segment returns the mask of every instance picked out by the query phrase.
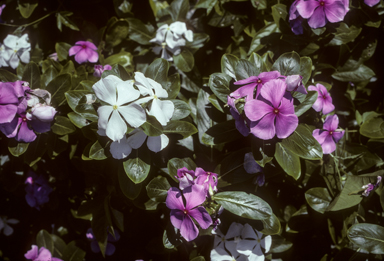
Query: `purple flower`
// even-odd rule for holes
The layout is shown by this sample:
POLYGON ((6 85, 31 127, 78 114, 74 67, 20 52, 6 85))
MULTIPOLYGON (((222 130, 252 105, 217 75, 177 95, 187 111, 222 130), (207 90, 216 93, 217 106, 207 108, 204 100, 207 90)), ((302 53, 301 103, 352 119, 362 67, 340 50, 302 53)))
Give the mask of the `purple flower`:
POLYGON ((302 23, 303 19, 300 15, 297 10, 297 4, 302 0, 295 0, 293 4, 291 5, 289 13, 289 20, 292 32, 297 35, 302 34, 303 34, 303 30, 302 23))
POLYGON ((254 89, 257 87, 256 99, 259 96, 261 89, 262 86, 266 83, 281 76, 279 72, 277 71, 272 71, 270 72, 263 72, 261 73, 257 76, 252 76, 246 79, 240 80, 234 83, 236 85, 244 85, 235 91, 230 94, 231 97, 238 99, 246 96, 246 101, 249 101, 253 99, 254 95, 254 89))
POLYGON ((363 196, 368 197, 371 192, 372 191, 377 187, 378 187, 382 180, 382 177, 381 176, 377 176, 377 181, 375 185, 374 185, 370 183, 369 183, 366 185, 362 186, 362 189, 365 189, 363 193, 362 194, 363 196))
POLYGON ((201 228, 206 229, 212 224, 212 220, 210 216, 204 207, 200 206, 206 199, 206 192, 204 187, 199 185, 193 185, 188 187, 183 190, 183 195, 179 189, 175 187, 171 187, 168 191, 168 195, 166 201, 166 206, 171 210, 170 214, 170 218, 172 225, 176 228, 180 230, 181 235, 188 241, 194 240, 198 235, 199 231, 192 218, 197 221, 201 228), (183 202, 183 196, 185 200, 186 203, 183 202))
POLYGON ((261 172, 262 172, 262 167, 256 162, 252 153, 253 152, 249 152, 244 155, 244 167, 245 171, 249 174, 255 174, 261 172))
POLYGON ((213 191, 217 191, 218 178, 216 173, 208 172, 205 171, 201 168, 196 168, 195 173, 196 177, 196 184, 201 185, 203 185, 207 192, 208 194, 209 190, 209 186, 211 186, 213 190, 213 191))
POLYGON ((43 247, 42 246, 39 250, 37 245, 32 245, 32 249, 30 250, 24 255, 26 259, 36 261, 62 261, 62 259, 57 258, 53 257, 49 250, 43 247))
POLYGON ((27 113, 28 114, 22 113, 15 116, 13 120, 9 123, 1 124, 0 126, 0 130, 4 133, 6 137, 10 138, 14 137, 17 141, 22 142, 28 143, 33 142, 36 138, 37 137, 31 126, 27 123, 32 121, 31 120, 31 114, 27 113))
POLYGON ((252 121, 251 126, 251 132, 258 138, 266 140, 272 139, 276 134, 278 138, 282 139, 291 135, 298 125, 298 117, 295 115, 292 96, 286 91, 286 86, 285 81, 279 79, 268 81, 264 86, 261 91, 262 100, 253 100, 246 102, 244 109, 246 116, 252 121), (276 127, 275 124, 275 118, 276 120, 276 127))
MULTIPOLYGON (((105 252, 105 255, 109 256, 113 255, 116 249, 114 245, 109 242, 116 242, 120 239, 120 235, 118 231, 116 229, 114 230, 115 234, 115 239, 112 234, 108 233, 108 237, 107 241, 108 241, 105 252)), ((86 236, 91 242, 91 248, 92 252, 97 253, 99 253, 101 250, 99 246, 98 242, 95 237, 93 232, 92 228, 89 228, 87 231, 86 236)))
POLYGON ((177 170, 177 176, 175 176, 179 181, 179 188, 182 190, 186 189, 185 188, 195 184, 194 180, 195 174, 196 173, 192 170, 189 170, 185 167, 182 168, 177 170))
POLYGON ((58 61, 58 54, 57 53, 53 53, 49 55, 48 58, 49 58, 55 61, 58 61))
POLYGON ((322 147, 324 155, 325 154, 329 154, 336 150, 336 144, 343 136, 345 131, 343 130, 337 130, 338 124, 339 124, 339 120, 337 115, 330 115, 328 116, 327 116, 323 125, 323 130, 317 129, 316 128, 313 132, 313 137, 319 142, 322 147))
POLYGON ((304 78, 300 75, 289 75, 291 76, 287 76, 286 81, 287 91, 296 91, 305 94, 307 94, 307 92, 302 82, 302 78, 304 78))
POLYGON ((309 19, 308 23, 311 28, 315 28, 324 27, 327 21, 327 20, 332 23, 339 22, 343 20, 345 15, 347 11, 343 0, 310 0, 306 1, 300 1, 296 6, 298 13, 304 18, 309 19))
POLYGON ((369 6, 372 7, 380 2, 380 0, 364 0, 364 3, 369 6))
POLYGON ((254 184, 256 184, 260 187, 264 185, 265 181, 265 177, 264 173, 260 173, 262 174, 258 175, 254 181, 254 184))
POLYGON ((8 123, 12 121, 14 118, 18 110, 19 99, 18 98, 17 90, 14 88, 13 83, 9 82, 0 82, 0 124, 4 123, 8 123))
POLYGON ((332 99, 329 94, 326 88, 322 85, 318 83, 317 85, 316 83, 316 87, 312 85, 308 87, 308 90, 317 91, 318 93, 318 97, 316 101, 313 105, 312 107, 315 111, 320 112, 321 110, 324 115, 329 113, 333 111, 335 107, 332 103, 332 99))
POLYGON ((96 77, 101 77, 102 73, 106 70, 112 70, 112 69, 111 65, 107 64, 105 66, 104 64, 104 68, 102 65, 95 65, 94 67, 94 71, 93 75, 96 77))
POLYGON ((249 133, 249 129, 247 125, 246 126, 246 121, 238 111, 235 105, 235 100, 237 99, 230 97, 232 96, 227 96, 227 103, 230 108, 230 112, 233 117, 235 120, 235 125, 237 129, 242 135, 246 137, 249 133))
POLYGON ((40 210, 40 206, 48 202, 49 200, 49 194, 53 191, 52 189, 42 175, 38 176, 33 172, 31 170, 29 173, 29 177, 25 180, 26 185, 25 190, 27 193, 25 197, 27 202, 31 207, 35 207, 36 209, 40 210))
POLYGON ((97 62, 99 57, 97 51, 97 47, 92 43, 88 41, 77 41, 74 46, 72 46, 69 50, 69 56, 71 56, 75 55, 75 60, 80 64, 88 61, 92 63, 96 63, 97 62))

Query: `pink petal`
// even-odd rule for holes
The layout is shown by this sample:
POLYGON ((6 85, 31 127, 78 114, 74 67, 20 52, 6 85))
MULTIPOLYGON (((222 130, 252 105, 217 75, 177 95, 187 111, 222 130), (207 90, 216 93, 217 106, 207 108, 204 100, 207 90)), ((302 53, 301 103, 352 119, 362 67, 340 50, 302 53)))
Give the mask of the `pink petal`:
POLYGON ((342 131, 334 131, 332 135, 333 138, 336 143, 342 138, 345 132, 344 130, 342 131))
POLYGON ((332 4, 326 5, 325 5, 324 9, 326 17, 331 23, 339 22, 343 20, 346 12, 344 4, 341 2, 337 1, 332 4))
POLYGON ((182 224, 180 230, 181 235, 188 241, 194 240, 198 235, 199 231, 197 227, 189 216, 186 216, 184 219, 182 224))
POLYGON ((49 250, 43 247, 41 247, 39 251, 39 254, 37 258, 36 257, 36 261, 38 260, 41 261, 51 261, 52 256, 49 250))
POLYGON ((206 197, 206 192, 204 186, 195 184, 183 190, 183 195, 186 201, 186 209, 189 210, 190 210, 201 204, 205 201, 206 197))
POLYGON ((189 211, 189 215, 195 219, 203 229, 207 229, 212 223, 212 220, 210 216, 204 207, 199 207, 195 209, 189 211))
POLYGON ((69 56, 72 56, 79 52, 81 49, 82 51, 82 47, 77 45, 74 46, 69 49, 69 56))
POLYGON ((259 78, 258 76, 250 76, 249 78, 241 80, 234 82, 235 85, 242 85, 247 84, 256 83, 259 78))
POLYGON ((175 187, 172 187, 168 190, 167 195, 166 202, 166 206, 170 209, 184 210, 184 205, 181 193, 179 189, 175 187))
POLYGON ((262 84, 264 84, 271 80, 275 79, 281 76, 280 73, 281 72, 276 71, 272 71, 270 72, 263 72, 258 75, 258 77, 262 82, 262 84))
POLYGON ((98 60, 99 56, 97 52, 89 48, 85 49, 85 50, 88 56, 88 61, 92 63, 96 63, 98 60))
POLYGON ((295 113, 293 104, 293 100, 290 100, 284 97, 283 96, 280 107, 277 109, 279 109, 279 113, 284 114, 293 114, 295 113))
POLYGON ((323 150, 323 154, 329 154, 336 150, 336 145, 331 135, 328 135, 324 141, 321 145, 323 150))
POLYGON ((16 137, 16 140, 20 142, 24 142, 29 143, 35 140, 37 136, 36 135, 32 129, 26 124, 28 123, 23 121, 21 124, 19 131, 16 137))
POLYGON ((174 209, 172 209, 170 213, 170 219, 172 224, 175 228, 180 229, 184 220, 186 216, 183 212, 182 210, 174 209))
POLYGON ((253 99, 254 94, 254 90, 257 84, 258 83, 252 83, 241 87, 229 95, 232 97, 237 98, 235 99, 241 98, 247 96, 246 101, 249 101, 253 99))
POLYGON ((326 20, 324 11, 324 7, 319 7, 314 11, 312 16, 311 17, 308 21, 308 23, 310 27, 315 29, 320 27, 324 27, 326 23, 326 20))
POLYGON ((286 138, 294 132, 298 125, 298 117, 294 114, 284 115, 286 114, 278 113, 276 117, 276 134, 278 138, 282 139, 286 138))
POLYGON ((268 100, 272 104, 274 108, 278 108, 280 104, 281 100, 284 95, 286 91, 286 86, 285 81, 278 79, 274 80, 272 80, 264 84, 262 89, 260 93, 264 99, 268 100))
POLYGON ((87 55, 86 49, 84 49, 80 50, 75 56, 75 59, 77 63, 81 64, 85 62, 87 62, 88 58, 88 53, 87 55))
POLYGON ((327 131, 322 130, 318 129, 315 129, 312 134, 313 136, 319 143, 320 144, 324 143, 324 140, 329 136, 329 132, 327 131))
POLYGON ((274 120, 276 116, 277 115, 273 113, 269 113, 264 116, 260 121, 251 123, 251 128, 250 132, 260 139, 267 140, 272 139, 275 135, 275 129, 274 120))
POLYGON ((8 123, 12 121, 14 119, 18 109, 16 105, 12 104, 9 104, 5 105, 0 105, 0 124, 4 123, 8 123))
POLYGON ((323 125, 323 129, 330 131, 335 131, 337 128, 339 124, 339 120, 337 115, 331 115, 327 116, 323 125))
POLYGON ((305 18, 310 18, 313 14, 315 9, 320 5, 318 1, 308 0, 310 1, 300 1, 300 3, 296 5, 297 10, 302 17, 305 18))
POLYGON ((274 108, 262 101, 258 100, 253 100, 246 102, 244 107, 244 111, 247 117, 252 121, 257 121, 259 120, 267 114, 269 113, 273 113, 274 108))
POLYGON ((92 49, 96 51, 97 49, 97 48, 94 43, 87 41, 85 41, 81 44, 87 46, 87 48, 92 49))
POLYGON ((38 256, 38 249, 37 245, 32 245, 32 249, 27 252, 24 256, 26 256, 24 257, 31 260, 35 260, 38 256))
POLYGON ((324 115, 329 113, 333 111, 335 108, 335 107, 332 103, 332 98, 328 95, 323 101, 322 113, 324 114, 324 115))

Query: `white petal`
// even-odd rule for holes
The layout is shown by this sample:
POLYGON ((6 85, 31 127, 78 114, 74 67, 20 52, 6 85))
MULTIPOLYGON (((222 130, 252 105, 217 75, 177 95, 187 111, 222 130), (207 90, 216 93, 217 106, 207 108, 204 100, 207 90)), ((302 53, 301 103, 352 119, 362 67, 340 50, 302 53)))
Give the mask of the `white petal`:
POLYGON ((129 137, 128 138, 128 142, 130 146, 134 149, 137 149, 141 147, 147 137, 147 135, 142 131, 143 130, 137 129, 131 132, 129 137))
POLYGON ((117 102, 116 95, 116 91, 117 93, 116 87, 118 83, 122 82, 122 80, 115 76, 111 75, 110 75, 105 78, 100 79, 99 81, 95 83, 92 87, 97 97, 101 100, 111 105, 116 105, 116 100, 117 102))
POLYGON ((18 67, 19 63, 19 59, 17 55, 15 54, 17 53, 13 53, 10 57, 9 61, 9 65, 14 69, 16 69, 18 67))
POLYGON ((156 153, 162 150, 167 146, 169 142, 169 138, 166 135, 162 134, 159 136, 151 137, 148 137, 147 144, 148 148, 152 151, 156 153))
POLYGON ((168 96, 168 94, 166 90, 157 82, 149 78, 147 78, 147 79, 151 86, 155 91, 153 92, 155 93, 157 97, 162 98, 167 98, 168 96))
POLYGON ((265 260, 265 256, 264 255, 260 255, 260 256, 253 253, 252 252, 250 256, 249 254, 248 260, 251 261, 263 261, 265 260))
POLYGON ((29 40, 28 35, 29 34, 24 34, 23 36, 19 38, 17 44, 18 42, 18 47, 21 48, 30 48, 31 46, 31 44, 27 41, 29 40))
POLYGON ((127 139, 124 137, 118 142, 116 141, 111 143, 110 150, 110 151, 112 155, 115 159, 121 159, 125 158, 131 153, 132 149, 128 143, 127 139))
POLYGON ((30 61, 30 51, 28 50, 24 50, 20 55, 19 53, 20 60, 24 63, 29 63, 30 61))
MULTIPOLYGON (((166 106, 166 110, 168 106, 169 107, 168 110, 172 109, 171 108, 169 104, 168 103, 164 103, 158 99, 154 99, 151 104, 148 114, 154 116, 159 122, 164 127, 172 116, 168 117, 169 115, 169 111, 164 111, 162 107, 164 105, 166 106)), ((169 102, 171 102, 173 106, 173 104, 170 100, 169 102)), ((172 115, 173 113, 173 109, 172 111, 172 115)))
POLYGON ((133 81, 131 80, 129 81, 125 81, 118 84, 117 85, 117 92, 118 94, 117 105, 122 105, 137 99, 140 95, 140 92, 133 87, 133 81))
POLYGON ((127 130, 127 126, 126 124, 120 115, 117 111, 118 110, 114 110, 112 113, 112 115, 107 125, 106 132, 107 136, 114 141, 118 141, 123 138, 127 130))
POLYGON ((4 40, 4 45, 8 47, 9 48, 15 49, 16 48, 16 44, 19 39, 20 38, 14 35, 9 34, 4 40))
POLYGON ((266 248, 265 249, 266 254, 270 249, 271 247, 272 239, 270 235, 268 236, 267 236, 263 239, 262 243, 262 247, 266 248))
POLYGON ((191 30, 187 30, 184 34, 185 38, 190 42, 194 41, 193 40, 193 32, 191 30))
POLYGON ((133 103, 137 104, 141 104, 146 103, 150 101, 155 97, 152 96, 148 96, 150 97, 145 97, 137 100, 133 103))
POLYGON ((170 25, 170 29, 176 34, 179 36, 183 35, 187 30, 186 25, 184 22, 181 22, 177 21, 175 22, 170 25))
POLYGON ((168 32, 166 36, 166 40, 165 40, 167 45, 171 48, 174 48, 175 47, 175 43, 174 36, 171 32, 168 32))
POLYGON ((145 111, 140 105, 133 103, 126 106, 122 106, 118 108, 118 110, 124 118, 132 127, 137 128, 141 126, 146 120, 146 116, 145 111))
POLYGON ((217 249, 213 249, 210 254, 210 257, 212 261, 226 261, 234 259, 227 253, 225 249, 221 248, 215 248, 217 249))
POLYGON ((107 128, 107 124, 110 116, 113 110, 113 107, 108 105, 104 105, 104 106, 99 107, 97 112, 98 112, 99 119, 98 120, 98 128, 101 129, 105 129, 107 128))
POLYGON ((148 78, 145 77, 143 73, 139 72, 135 72, 135 85, 139 88, 140 92, 143 96, 148 95, 152 96, 154 95, 152 89, 151 85, 150 84, 147 80, 148 78))

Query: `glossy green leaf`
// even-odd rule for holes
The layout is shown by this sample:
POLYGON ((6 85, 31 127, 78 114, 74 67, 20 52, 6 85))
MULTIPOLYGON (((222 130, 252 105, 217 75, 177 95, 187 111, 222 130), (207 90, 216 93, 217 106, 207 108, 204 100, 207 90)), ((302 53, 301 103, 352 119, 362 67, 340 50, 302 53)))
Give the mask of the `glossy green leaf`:
POLYGON ((13 156, 17 157, 21 155, 27 151, 29 144, 30 143, 25 143, 17 142, 17 141, 12 139, 12 140, 9 141, 8 148, 9 151, 13 156))
POLYGON ((154 32, 153 28, 151 28, 142 23, 139 19, 131 18, 126 18, 129 23, 129 38, 134 41, 135 41, 140 44, 147 45, 151 44, 150 43, 149 41, 154 38, 154 32))
POLYGON ((379 118, 372 118, 368 120, 367 120, 361 125, 360 130, 360 134, 365 136, 369 138, 377 139, 381 139, 384 138, 384 121, 383 119, 378 117, 379 118))
POLYGON ((54 250, 54 241, 53 241, 51 236, 45 229, 39 231, 36 237, 36 242, 39 248, 42 247, 48 249, 52 254, 54 250))
POLYGON ((4 69, 1 69, 0 67, 0 80, 4 82, 14 82, 18 80, 20 79, 15 75, 4 69))
POLYGON ((213 94, 208 97, 210 103, 218 110, 223 113, 224 113, 224 112, 223 108, 222 108, 220 103, 215 94, 213 94))
POLYGON ((168 77, 167 87, 165 87, 165 88, 168 93, 168 99, 175 99, 179 93, 180 91, 181 84, 180 79, 180 75, 178 74, 174 74, 168 77))
POLYGON ((165 177, 164 177, 159 176, 154 178, 150 181, 146 187, 148 197, 154 201, 159 202, 165 202, 169 188, 171 187, 169 183, 165 177))
POLYGON ((230 82, 232 78, 232 77, 223 73, 213 73, 215 74, 211 74, 209 80, 209 84, 210 88, 217 98, 219 98, 222 102, 227 103, 227 97, 230 93, 230 82))
POLYGON ((312 106, 316 101, 318 97, 318 92, 316 91, 308 91, 308 93, 305 97, 304 101, 303 101, 298 105, 295 108, 295 112, 296 116, 300 116, 310 109, 312 106))
POLYGON ((275 62, 273 65, 271 70, 275 70, 279 71, 281 75, 286 75, 284 76, 292 75, 296 75, 300 73, 300 57, 297 53, 293 51, 294 52, 286 53, 282 54, 275 62))
POLYGON ((175 64, 177 68, 185 72, 190 72, 193 68, 195 63, 193 54, 187 49, 184 49, 180 54, 173 56, 173 59, 175 64))
POLYGON ((35 9, 38 5, 38 1, 36 0, 19 0, 18 2, 18 6, 20 13, 21 14, 23 18, 29 18, 32 14, 35 9))
MULTIPOLYGON (((239 60, 236 56, 228 54, 226 54, 222 56, 221 61, 221 70, 222 74, 225 74, 230 77, 236 80, 236 67, 239 60)), ((228 83, 230 80, 229 78, 228 83)))
POLYGON ((164 125, 163 132, 165 134, 179 134, 183 136, 183 138, 186 138, 198 132, 197 128, 192 124, 188 122, 184 121, 170 121, 165 127, 164 125))
POLYGON ((303 77, 302 81, 304 85, 306 84, 311 77, 312 71, 312 60, 308 57, 300 57, 300 70, 299 74, 303 77))
POLYGON ((62 104, 65 100, 66 99, 65 94, 65 92, 69 91, 72 85, 72 79, 71 75, 67 74, 62 74, 60 75, 59 75, 55 78, 47 85, 46 90, 51 93, 51 103, 53 107, 57 107, 62 104))
POLYGON ((171 119, 172 120, 179 120, 184 118, 188 116, 191 112, 190 106, 185 102, 180 100, 171 100, 174 104, 175 107, 173 115, 171 119))
POLYGON ((237 63, 235 71, 236 78, 237 80, 241 80, 246 79, 252 76, 256 76, 259 75, 260 71, 254 66, 254 64, 249 61, 241 59, 237 63))
POLYGON ((29 83, 29 87, 32 89, 36 89, 40 88, 40 70, 37 64, 33 62, 32 62, 28 64, 27 64, 24 70, 22 78, 22 81, 25 81, 29 83))
POLYGON ((273 235, 272 238, 272 244, 269 252, 272 253, 281 253, 291 248, 293 244, 292 243, 281 236, 279 235, 273 235))
POLYGON ((259 54, 255 53, 252 53, 249 58, 248 60, 255 66, 259 73, 262 72, 267 71, 267 67, 262 58, 259 54))
POLYGON ((176 177, 177 175, 177 170, 181 168, 185 167, 190 170, 195 170, 196 166, 194 162, 191 159, 187 158, 181 159, 177 158, 173 158, 168 161, 167 166, 170 177, 176 181, 175 175, 176 177))
POLYGON ((127 198, 132 200, 138 197, 142 189, 142 184, 135 184, 127 175, 123 169, 122 167, 118 172, 118 177, 120 189, 127 198))
POLYGON ((73 30, 78 31, 79 31, 79 29, 75 23, 68 17, 72 15, 72 13, 70 12, 61 12, 56 14, 57 20, 57 26, 60 31, 62 31, 62 25, 63 25, 73 30))
POLYGON ((44 87, 45 87, 58 75, 58 71, 56 70, 54 66, 51 65, 45 72, 41 77, 41 81, 43 82, 44 87))
POLYGON ((263 224, 263 230, 259 231, 262 233, 266 235, 274 235, 280 233, 281 227, 281 225, 279 220, 272 212, 272 214, 269 218, 262 220, 261 220, 263 224))
POLYGON ((81 128, 85 126, 89 125, 89 121, 80 115, 74 112, 71 112, 67 114, 67 115, 70 120, 76 127, 81 128))
POLYGON ((148 175, 151 167, 150 165, 138 157, 136 157, 132 159, 129 159, 123 162, 124 169, 128 177, 136 184, 138 184, 144 181, 148 175))
POLYGON ((273 214, 272 210, 268 203, 253 194, 249 194, 244 192, 230 191, 221 192, 214 195, 213 198, 215 201, 223 206, 225 210, 227 210, 232 213, 239 216, 255 220, 264 220, 271 217, 273 214))
POLYGON ((54 123, 51 127, 51 129, 55 134, 62 135, 68 134, 72 133, 76 131, 76 128, 67 117, 60 116, 56 116, 55 119, 54 123))
POLYGON ((145 76, 150 78, 159 83, 165 88, 167 87, 169 64, 165 59, 157 58, 151 63, 145 73, 145 76))
POLYGON ((170 4, 169 11, 170 16, 171 15, 173 22, 185 20, 186 18, 187 13, 189 10, 189 1, 187 0, 175 0, 170 4))
POLYGON ((149 136, 158 136, 162 134, 163 133, 163 129, 162 125, 158 122, 154 116, 151 116, 147 115, 147 120, 141 127, 146 135, 149 136))
POLYGON ((63 42, 59 42, 55 44, 55 48, 57 55, 57 56, 60 62, 61 61, 66 60, 68 58, 69 50, 71 47, 71 45, 67 43, 63 42))
POLYGON ((375 74, 370 68, 362 64, 356 70, 350 71, 341 71, 333 73, 332 76, 335 79, 344 82, 359 82, 368 80, 372 78, 375 74))
POLYGON ((112 55, 106 58, 104 61, 105 64, 108 64, 112 66, 116 64, 119 64, 125 68, 129 71, 133 71, 134 67, 133 62, 133 58, 132 54, 123 50, 118 53, 112 55))
POLYGON ((75 241, 71 241, 66 247, 63 254, 63 260, 68 261, 80 261, 84 260, 86 253, 85 251, 76 246, 76 242, 75 241))
POLYGON ((108 157, 105 154, 105 147, 102 146, 99 142, 100 141, 96 141, 91 147, 89 152, 89 156, 91 159, 100 160, 106 159, 108 157))
POLYGON ((301 167, 300 160, 299 156, 298 156, 285 147, 282 143, 278 142, 277 144, 276 142, 276 148, 274 156, 281 167, 288 175, 292 176, 296 180, 300 177, 301 173, 301 167))
POLYGON ((96 112, 92 104, 85 104, 82 106, 78 106, 81 105, 81 100, 82 100, 86 99, 83 97, 87 94, 91 94, 93 93, 89 91, 77 90, 72 90, 65 93, 65 96, 68 104, 73 111, 76 112, 86 119, 92 121, 97 121, 98 117, 96 112))
POLYGON ((261 44, 261 39, 264 37, 268 36, 272 33, 278 30, 278 28, 276 24, 274 23, 270 23, 268 24, 256 33, 251 42, 251 45, 248 52, 248 55, 252 54, 252 52, 256 52, 262 49, 264 46, 265 45, 261 44))
POLYGON ((123 40, 127 38, 129 30, 129 24, 127 20, 121 19, 117 20, 108 26, 108 27, 105 40, 108 45, 112 47, 114 47, 120 44, 123 40))
POLYGON ((54 234, 51 234, 52 241, 54 242, 54 249, 52 254, 53 256, 58 258, 62 258, 65 250, 66 246, 65 242, 58 236, 54 234))
POLYGON ((377 254, 384 254, 384 227, 375 224, 361 223, 360 224, 356 224, 352 226, 348 229, 347 235, 349 239, 353 244, 362 249, 370 253, 377 254))
POLYGON ((305 194, 305 198, 309 206, 316 211, 322 214, 324 214, 324 213, 332 200, 331 196, 329 194, 328 190, 325 188, 315 187, 317 188, 312 188, 306 191, 305 194))

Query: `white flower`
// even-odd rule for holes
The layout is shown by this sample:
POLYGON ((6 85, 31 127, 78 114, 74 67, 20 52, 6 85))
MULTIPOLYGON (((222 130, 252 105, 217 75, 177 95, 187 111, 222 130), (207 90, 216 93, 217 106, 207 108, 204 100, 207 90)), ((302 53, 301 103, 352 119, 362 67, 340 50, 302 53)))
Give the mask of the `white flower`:
POLYGON ((235 251, 231 251, 229 250, 227 251, 223 248, 215 248, 217 249, 213 249, 210 254, 210 257, 212 261, 248 261, 248 259, 246 256, 239 253, 235 251))
POLYGON ((162 134, 159 136, 149 137, 140 129, 136 129, 130 133, 128 138, 124 137, 120 142, 121 143, 116 142, 112 142, 110 147, 110 151, 113 157, 117 159, 122 159, 127 157, 131 153, 132 149, 137 149, 141 147, 147 137, 147 145, 150 150, 156 153, 160 151, 166 147, 169 143, 169 139, 166 135, 162 134))
POLYGON ((14 69, 18 66, 20 60, 25 63, 29 63, 30 59, 30 55, 31 45, 28 41, 28 36, 29 35, 25 34, 21 37, 20 37, 13 35, 7 35, 7 36, 4 40, 4 44, 6 48, 4 54, 4 59, 8 61, 9 65, 14 69))
POLYGON ((271 246, 272 240, 271 236, 267 236, 262 239, 263 234, 258 231, 253 229, 249 224, 245 224, 242 231, 242 240, 239 241, 236 248, 238 252, 247 256, 249 260, 254 261, 264 261, 265 259, 264 252, 263 254, 262 248, 265 249, 265 253, 269 251, 271 246))
POLYGON ((215 249, 220 248, 224 248, 224 247, 230 251, 235 252, 236 252, 237 239, 240 238, 241 232, 243 228, 243 225, 239 223, 233 222, 230 226, 228 230, 226 235, 223 234, 220 230, 221 229, 217 229, 217 232, 213 232, 211 233, 215 234, 214 242, 214 246, 213 246, 215 249))
POLYGON ((0 217, 0 233, 3 228, 3 233, 5 236, 9 236, 13 234, 13 228, 8 225, 9 224, 15 224, 19 223, 19 220, 13 219, 7 219, 7 217, 0 217))
POLYGON ((109 75, 95 83, 92 87, 97 97, 109 105, 104 105, 98 108, 99 121, 98 119, 99 135, 104 129, 107 136, 114 141, 120 141, 124 136, 127 130, 126 122, 133 127, 137 128, 143 124, 146 120, 146 115, 144 109, 139 104, 133 103, 127 104, 130 102, 134 101, 140 96, 140 92, 133 87, 133 80, 124 81, 113 75, 109 75))
POLYGON ((8 67, 8 65, 7 60, 6 62, 4 55, 5 57, 5 46, 1 44, 0 47, 0 67, 8 67))
POLYGON ((155 43, 159 45, 153 47, 152 49, 155 54, 159 55, 161 51, 161 58, 162 58, 168 61, 173 61, 173 56, 171 55, 177 55, 181 53, 181 48, 177 46, 173 48, 170 48, 164 41, 163 43, 159 42, 156 41, 155 43))
POLYGON ((140 92, 143 96, 149 95, 149 97, 145 97, 138 100, 135 103, 141 104, 150 102, 148 114, 154 116, 162 126, 166 126, 169 121, 173 115, 174 109, 174 105, 172 101, 166 100, 160 100, 160 98, 167 98, 168 94, 166 90, 164 90, 160 84, 153 80, 144 76, 141 72, 135 72, 135 85, 139 88, 140 92))

